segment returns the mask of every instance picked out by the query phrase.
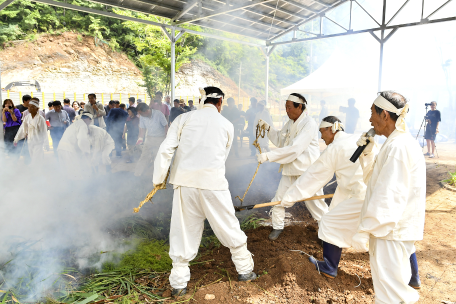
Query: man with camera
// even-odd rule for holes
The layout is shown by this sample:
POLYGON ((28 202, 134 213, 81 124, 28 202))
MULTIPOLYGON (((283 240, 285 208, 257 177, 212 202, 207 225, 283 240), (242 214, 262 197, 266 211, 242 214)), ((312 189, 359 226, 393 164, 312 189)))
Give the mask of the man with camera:
POLYGON ((425 119, 427 124, 426 128, 425 137, 427 144, 427 153, 423 155, 433 158, 435 157, 434 152, 435 154, 435 140, 436 136, 439 131, 438 127, 441 120, 441 116, 440 111, 436 110, 437 102, 434 101, 426 105, 426 106, 430 105, 431 110, 427 112, 425 119), (432 154, 431 151, 431 146, 432 148, 432 154))

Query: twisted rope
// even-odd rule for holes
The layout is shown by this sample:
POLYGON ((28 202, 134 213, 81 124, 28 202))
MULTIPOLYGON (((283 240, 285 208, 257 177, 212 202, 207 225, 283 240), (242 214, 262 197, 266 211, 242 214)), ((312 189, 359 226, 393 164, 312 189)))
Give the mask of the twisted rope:
POLYGON ((139 208, 134 208, 134 213, 138 213, 142 206, 146 203, 150 201, 153 203, 151 200, 152 198, 158 190, 166 189, 166 186, 168 178, 170 174, 170 167, 165 178, 164 182, 155 186, 153 190, 149 193, 143 201, 141 201, 138 207, 139 208))
MULTIPOLYGON (((261 148, 258 142, 259 137, 264 138, 266 134, 266 130, 264 125, 263 124, 260 128, 259 124, 257 124, 256 129, 256 138, 252 145, 256 147, 261 155, 261 152, 262 154, 261 148)), ((239 196, 237 196, 235 197, 241 201, 241 206, 249 189, 251 186, 258 172, 260 165, 259 161, 257 167, 257 168, 242 198, 239 196)))

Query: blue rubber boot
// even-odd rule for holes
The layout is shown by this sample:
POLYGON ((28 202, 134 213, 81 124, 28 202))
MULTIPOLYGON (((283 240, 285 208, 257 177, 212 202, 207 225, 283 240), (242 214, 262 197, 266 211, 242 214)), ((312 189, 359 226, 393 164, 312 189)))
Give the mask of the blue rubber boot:
POLYGON ((323 241, 323 257, 324 261, 318 261, 313 257, 309 257, 309 261, 315 265, 317 269, 322 274, 330 278, 336 278, 337 274, 338 265, 341 257, 342 250, 343 249, 329 243, 323 241))
POLYGON ((419 275, 418 270, 418 265, 417 260, 416 253, 413 253, 410 257, 410 264, 411 268, 412 276, 409 283, 409 286, 413 287, 415 289, 419 289, 421 288, 421 284, 419 275))

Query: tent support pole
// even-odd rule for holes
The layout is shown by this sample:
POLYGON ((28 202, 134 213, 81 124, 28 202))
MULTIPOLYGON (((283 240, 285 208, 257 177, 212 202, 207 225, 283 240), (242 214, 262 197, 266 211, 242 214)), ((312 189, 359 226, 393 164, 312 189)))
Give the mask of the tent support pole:
POLYGON ((265 92, 265 96, 266 106, 268 103, 268 99, 269 81, 269 50, 267 50, 266 55, 266 73, 265 92))
POLYGON ((378 92, 381 92, 382 82, 382 81, 383 58, 384 45, 385 41, 384 38, 384 34, 386 23, 385 25, 386 15, 386 4, 387 0, 383 0, 383 6, 381 32, 380 47, 380 51, 379 70, 378 89, 378 92))
POLYGON ((175 40, 176 42, 175 33, 175 29, 176 28, 172 27, 171 32, 171 72, 170 76, 171 94, 171 102, 173 102, 175 98, 175 40))

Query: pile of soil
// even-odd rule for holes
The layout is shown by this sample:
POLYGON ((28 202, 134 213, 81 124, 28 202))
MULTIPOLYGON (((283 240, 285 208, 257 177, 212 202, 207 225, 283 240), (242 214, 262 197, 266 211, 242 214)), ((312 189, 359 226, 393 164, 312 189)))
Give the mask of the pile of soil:
MULTIPOLYGON (((368 253, 360 253, 344 250, 342 256, 338 273, 336 279, 331 279, 319 274, 314 265, 309 262, 307 255, 293 250, 300 250, 322 261, 322 247, 317 235, 317 226, 304 206, 295 206, 293 213, 300 213, 300 224, 287 227, 276 242, 268 239, 271 227, 262 227, 246 232, 248 239, 248 249, 253 253, 255 265, 254 271, 260 276, 257 280, 250 282, 237 282, 237 273, 231 259, 230 250, 224 247, 214 248, 200 252, 199 256, 191 267, 191 280, 188 285, 188 294, 186 298, 193 297, 197 302, 227 303, 372 303, 374 299, 373 287, 370 270, 368 253), (205 299, 208 295, 216 296, 211 300, 205 299)), ((164 296, 170 295, 170 292, 165 292, 164 296)), ((165 303, 174 303, 174 299, 165 303)))

